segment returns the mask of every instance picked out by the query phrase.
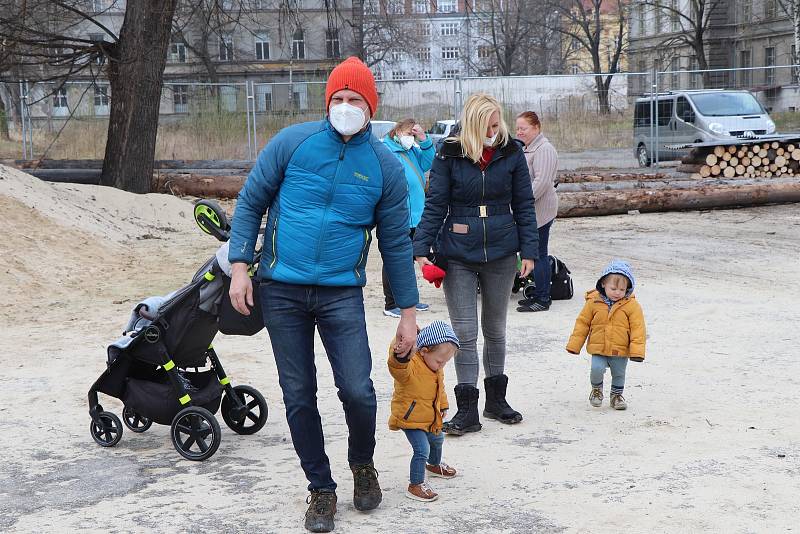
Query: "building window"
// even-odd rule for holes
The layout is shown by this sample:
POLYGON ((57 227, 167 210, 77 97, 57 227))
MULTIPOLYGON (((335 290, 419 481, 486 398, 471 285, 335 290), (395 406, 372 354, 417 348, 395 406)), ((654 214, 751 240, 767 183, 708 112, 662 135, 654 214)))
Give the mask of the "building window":
POLYGON ((437 0, 437 11, 440 13, 453 13, 457 11, 457 0, 437 0))
POLYGON ((366 0, 364 3, 364 13, 367 15, 375 15, 378 13, 377 0, 366 0))
POLYGON ((187 49, 185 44, 181 42, 175 42, 170 45, 169 57, 169 61, 173 63, 185 63, 187 59, 187 49))
POLYGON ((418 37, 430 37, 431 33, 431 25, 428 23, 417 23, 416 26, 416 33, 418 37))
POLYGON ((654 30, 656 33, 660 33, 662 29, 662 17, 663 13, 662 8, 660 4, 656 4, 653 9, 654 11, 654 30))
POLYGON ((302 29, 298 28, 293 34, 292 49, 292 59, 305 59, 304 33, 302 29))
POLYGON ((459 47, 443 47, 441 50, 441 59, 459 59, 459 47))
POLYGON ((460 75, 460 71, 457 69, 445 69, 443 72, 443 77, 447 79, 452 79, 457 77, 460 75))
MULTIPOLYGON (((689 76, 689 85, 690 89, 699 89, 699 81, 701 74, 698 72, 691 72, 689 76)), ((698 61, 697 56, 692 56, 690 62, 690 70, 695 71, 699 70, 699 65, 698 61)))
POLYGON ((175 113, 188 113, 188 85, 174 85, 173 88, 173 99, 174 109, 175 113))
POLYGON ((673 58, 670 62, 669 70, 671 71, 670 78, 670 88, 674 90, 679 88, 679 58, 673 58))
POLYGON ((413 0, 412 9, 413 13, 420 14, 430 13, 430 0, 413 0))
POLYGON ((95 114, 99 115, 103 115, 108 114, 109 99, 108 92, 108 85, 96 85, 94 88, 94 98, 95 114))
POLYGON ((231 112, 235 112, 237 109, 237 88, 234 86, 222 86, 220 92, 221 101, 222 107, 225 111, 231 112))
POLYGON ((102 12, 107 8, 106 1, 107 0, 91 0, 91 10, 96 13, 98 13, 102 12))
POLYGON ((638 35, 643 36, 646 32, 646 28, 645 7, 643 4, 639 4, 636 6, 637 12, 637 21, 638 35))
POLYGON ((430 79, 431 77, 431 71, 427 70, 422 70, 418 71, 418 78, 421 79, 430 79))
POLYGON ((259 11, 267 9, 267 4, 266 0, 250 0, 249 3, 249 7, 251 11, 259 11))
POLYGON ((741 10, 740 8, 741 18, 740 23, 746 24, 752 22, 752 18, 753 12, 752 8, 753 6, 752 0, 741 0, 741 10))
POLYGON ((477 52, 478 58, 483 59, 487 59, 492 57, 493 55, 492 47, 490 46, 479 46, 477 52))
POLYGON ((479 29, 479 34, 482 36, 488 36, 492 34, 492 25, 491 21, 481 21, 479 29))
POLYGON ((265 34, 259 34, 255 36, 255 56, 256 60, 263 61, 270 59, 270 44, 268 36, 265 34))
POLYGON ((397 70, 399 71, 392 71, 392 79, 395 80, 403 80, 407 79, 407 75, 405 71, 397 70))
POLYGON ((431 55, 430 47, 418 48, 415 55, 417 60, 424 61, 430 61, 431 55))
POLYGON ((381 70, 374 70, 373 73, 374 79, 377 81, 379 81, 383 79, 382 72, 381 70))
POLYGON ((680 13, 678 9, 678 0, 670 0, 670 26, 672 32, 677 32, 681 30, 680 13))
POLYGON ((256 101, 257 111, 264 112, 269 112, 273 110, 272 90, 272 86, 267 84, 255 84, 256 101))
POLYGON ((65 87, 60 87, 53 93, 53 109, 54 115, 60 116, 69 114, 68 106, 67 91, 65 87))
POLYGON ((578 65, 579 64, 572 64, 571 67, 571 73, 574 75, 576 75, 580 73, 580 69, 578 65))
MULTIPOLYGON (((104 38, 104 34, 99 34, 93 33, 88 35, 89 40, 95 43, 103 43, 105 39, 104 38)), ((100 51, 98 46, 97 54, 94 59, 94 63, 98 65, 103 65, 106 59, 104 54, 100 51)))
POLYGON ((386 10, 388 14, 404 14, 405 9, 404 8, 404 0, 388 0, 386 6, 386 10))
POLYGON ((766 47, 765 50, 765 67, 767 67, 765 70, 765 84, 770 86, 774 85, 775 81, 775 68, 769 68, 775 65, 775 47, 766 47))
MULTIPOLYGON (((797 85, 800 81, 800 69, 797 67, 792 67, 792 83, 797 85)), ((792 43, 791 50, 791 57, 792 65, 797 65, 797 55, 796 46, 792 43)))
POLYGON ((219 61, 232 61, 234 57, 233 50, 233 37, 229 34, 221 35, 219 39, 219 61))
POLYGON ((326 50, 327 58, 340 58, 340 43, 339 39, 338 30, 334 29, 335 30, 326 30, 326 50))
POLYGON ((440 36, 454 36, 458 35, 459 31, 459 23, 455 22, 449 22, 445 23, 442 23, 440 29, 440 36))
POLYGON ((765 13, 765 18, 768 20, 773 19, 777 17, 777 0, 765 0, 764 5, 765 13))
MULTIPOLYGON (((751 52, 748 50, 740 51, 739 58, 739 67, 743 69, 749 69, 751 66, 751 52)), ((751 70, 742 70, 741 73, 740 83, 739 86, 743 87, 747 87, 751 85, 751 70)))

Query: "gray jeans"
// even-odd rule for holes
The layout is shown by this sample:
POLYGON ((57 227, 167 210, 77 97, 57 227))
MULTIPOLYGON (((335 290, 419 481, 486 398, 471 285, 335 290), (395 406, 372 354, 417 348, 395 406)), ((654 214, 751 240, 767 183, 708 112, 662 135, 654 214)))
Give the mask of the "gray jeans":
POLYGON ((455 365, 458 383, 477 386, 479 371, 477 348, 478 324, 477 302, 478 298, 478 284, 480 280, 481 314, 481 327, 484 339, 483 356, 485 377, 495 376, 503 373, 506 350, 506 321, 508 305, 517 265, 516 254, 487 263, 464 263, 450 259, 443 285, 451 323, 454 330, 460 341, 460 349, 455 359, 455 365))

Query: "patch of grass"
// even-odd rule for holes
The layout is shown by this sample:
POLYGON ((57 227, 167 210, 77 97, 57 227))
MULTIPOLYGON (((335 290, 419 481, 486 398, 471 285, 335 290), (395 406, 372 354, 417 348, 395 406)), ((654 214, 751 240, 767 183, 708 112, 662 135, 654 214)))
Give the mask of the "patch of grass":
POLYGON ((787 111, 785 112, 774 112, 769 115, 775 123, 777 132, 781 133, 796 132, 800 132, 800 113, 796 112, 787 111))

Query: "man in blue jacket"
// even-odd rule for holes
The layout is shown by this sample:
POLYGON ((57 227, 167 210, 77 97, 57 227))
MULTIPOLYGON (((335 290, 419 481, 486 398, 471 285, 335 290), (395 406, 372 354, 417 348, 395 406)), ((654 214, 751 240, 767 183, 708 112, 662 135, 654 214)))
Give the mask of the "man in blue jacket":
POLYGON ((409 233, 406 178, 399 162, 372 134, 369 121, 379 102, 372 73, 359 59, 349 58, 333 69, 326 86, 327 120, 290 126, 279 132, 261 152, 238 198, 231 233, 229 259, 232 264, 231 300, 238 312, 248 315, 254 298, 248 272, 263 215, 268 213, 258 274, 264 320, 272 344, 294 447, 307 477, 311 494, 304 526, 314 532, 329 532, 335 526, 336 496, 316 400, 317 388, 314 355, 314 330, 316 324, 330 362, 349 431, 348 458, 354 477, 354 507, 359 510, 376 509, 382 498, 373 463, 376 419, 376 398, 371 377, 371 356, 367 335, 362 291, 372 228, 376 227, 379 248, 402 316, 397 330, 398 352, 410 351, 416 339, 416 306, 418 298, 409 233))

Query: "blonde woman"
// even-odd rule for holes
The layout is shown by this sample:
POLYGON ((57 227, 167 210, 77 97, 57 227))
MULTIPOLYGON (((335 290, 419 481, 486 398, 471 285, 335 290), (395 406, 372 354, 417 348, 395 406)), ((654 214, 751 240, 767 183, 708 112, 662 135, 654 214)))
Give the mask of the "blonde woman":
POLYGON ((444 431, 456 435, 481 430, 477 408, 479 393, 477 386, 479 371, 477 348, 478 325, 477 292, 479 282, 481 291, 481 327, 484 339, 483 357, 485 396, 484 416, 509 424, 521 422, 522 415, 511 408, 506 400, 508 378, 504 373, 506 346, 506 315, 519 253, 522 259, 521 275, 526 276, 534 269, 534 260, 538 255, 538 233, 529 171, 521 146, 511 138, 502 116, 502 109, 497 100, 487 94, 473 94, 463 108, 460 132, 443 143, 432 165, 429 188, 422 217, 414 237, 414 254, 421 267, 431 262, 426 258, 438 236, 437 251, 449 260, 444 289, 451 324, 462 344, 455 362, 458 383, 455 390, 458 412, 444 427, 444 431))

